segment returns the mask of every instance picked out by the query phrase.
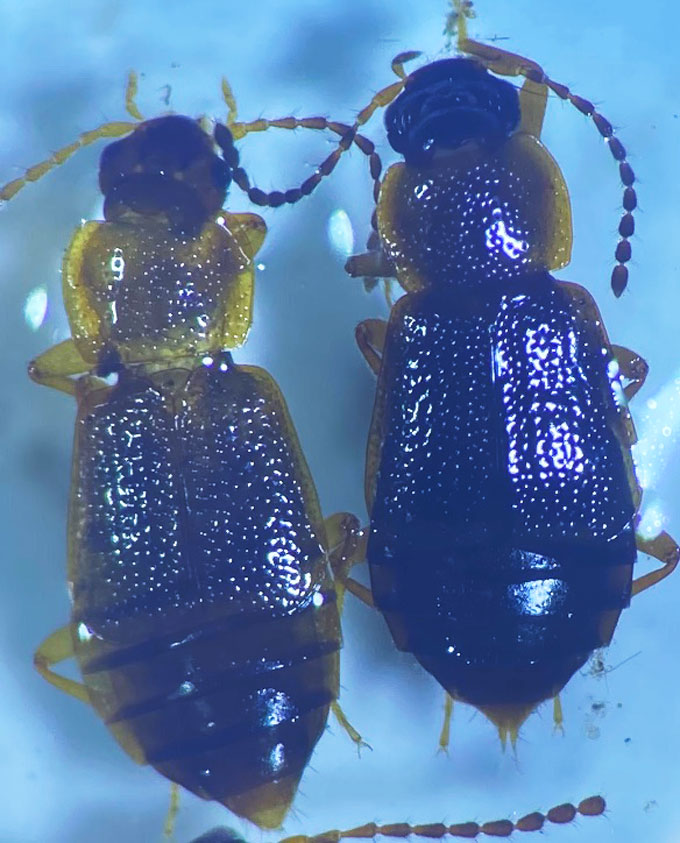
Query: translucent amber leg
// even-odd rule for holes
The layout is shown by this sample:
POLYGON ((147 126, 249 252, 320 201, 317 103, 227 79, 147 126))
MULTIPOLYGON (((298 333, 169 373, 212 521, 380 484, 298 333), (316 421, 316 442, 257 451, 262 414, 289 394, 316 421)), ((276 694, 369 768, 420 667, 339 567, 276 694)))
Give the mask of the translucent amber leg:
POLYGON ((633 581, 632 588, 632 595, 634 596, 653 586, 671 574, 676 568, 680 554, 680 549, 675 541, 666 531, 652 539, 644 539, 637 535, 636 539, 638 550, 653 557, 662 563, 661 567, 641 576, 633 581))
MULTIPOLYGON (((325 520, 325 525, 329 548, 329 561, 334 577, 339 609, 341 613, 344 601, 344 595, 348 580, 347 574, 353 565, 365 557, 365 546, 363 542, 358 520, 354 516, 347 513, 336 513, 325 520)), ((371 748, 369 744, 363 740, 360 733, 354 728, 336 699, 330 706, 339 724, 355 744, 359 752, 363 746, 371 748)))
POLYGON ((526 79, 520 91, 520 102, 521 122, 519 130, 540 139, 544 120, 547 102, 548 90, 546 85, 526 79))
POLYGON ((439 739, 439 751, 448 754, 450 739, 450 730, 453 708, 453 697, 445 691, 444 713, 444 717, 439 739))
POLYGON ((368 742, 364 740, 361 735, 353 726, 344 713, 339 703, 335 700, 331 705, 331 709, 339 724, 354 743, 360 755, 361 748, 373 749, 368 742))
POLYGON ((85 361, 77 349, 72 339, 68 339, 52 347, 36 358, 29 365, 29 376, 37 383, 48 386, 71 395, 76 395, 76 382, 72 376, 85 373, 92 368, 91 364, 85 361))
POLYGON ((179 811, 180 790, 178 785, 172 782, 170 792, 170 801, 164 825, 163 835, 166 840, 171 841, 174 839, 174 831, 176 819, 179 811))
POLYGON ((51 670, 52 666, 73 657, 74 653, 70 626, 66 625, 53 633, 41 643, 34 655, 34 666, 41 675, 45 679, 60 690, 84 702, 90 704, 90 699, 86 686, 79 682, 66 678, 51 670))
POLYGON ((563 719, 563 712, 559 695, 558 693, 553 699, 553 714, 554 730, 564 734, 563 719))
POLYGON ((355 336, 358 347, 369 366, 377 377, 379 373, 382 361, 382 355, 384 347, 387 327, 387 323, 383 320, 375 319, 368 319, 361 322, 355 330, 355 336))

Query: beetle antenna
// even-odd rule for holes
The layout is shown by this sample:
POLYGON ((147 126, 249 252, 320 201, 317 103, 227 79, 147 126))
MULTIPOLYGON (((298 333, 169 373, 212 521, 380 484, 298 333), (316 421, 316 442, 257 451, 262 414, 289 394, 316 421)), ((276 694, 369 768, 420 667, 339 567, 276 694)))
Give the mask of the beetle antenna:
POLYGON ((481 824, 473 821, 450 825, 438 824, 411 825, 407 823, 399 823, 383 825, 372 823, 348 830, 330 830, 314 836, 298 835, 286 838, 279 843, 336 843, 347 838, 369 840, 379 835, 391 838, 405 838, 413 835, 438 840, 448 837, 475 839, 480 835, 499 838, 508 838, 516 831, 530 832, 542 830, 546 822, 557 824, 568 824, 574 821, 577 815, 593 817, 602 815, 606 808, 605 800, 600 796, 592 796, 583 800, 576 806, 570 803, 566 803, 553 807, 545 814, 538 811, 527 815, 514 822, 508 819, 491 821, 481 824))
POLYGON ((136 98, 138 91, 138 74, 132 69, 128 75, 128 79, 126 87, 125 102, 126 111, 136 120, 142 122, 144 118, 139 109, 136 102, 136 98))
POLYGON ((0 188, 0 203, 10 200, 29 183, 37 181, 53 169, 60 165, 80 149, 104 138, 119 138, 134 130, 139 123, 126 121, 114 121, 104 123, 94 129, 80 134, 75 141, 57 150, 47 159, 27 169, 23 176, 9 182, 0 188))
POLYGON ((101 139, 110 139, 122 137, 136 128, 139 122, 144 119, 136 103, 136 97, 138 89, 138 77, 135 71, 129 71, 125 97, 125 109, 136 122, 122 121, 112 121, 103 123, 94 129, 81 133, 76 140, 62 147, 56 151, 47 159, 27 169, 23 176, 9 182, 0 188, 0 203, 10 200, 28 184, 37 181, 53 169, 59 166, 80 149, 92 144, 101 139))
POLYGON ((278 191, 266 192, 252 186, 245 170, 237 163, 233 173, 234 182, 247 194, 251 202, 260 206, 278 207, 283 204, 293 204, 313 192, 323 178, 332 173, 341 157, 353 144, 368 158, 371 177, 374 183, 374 197, 377 201, 382 164, 372 141, 357 132, 357 122, 352 126, 322 117, 298 118, 290 116, 271 120, 262 118, 249 122, 226 122, 232 137, 231 149, 223 151, 228 163, 237 159, 238 154, 232 142, 252 133, 265 131, 271 128, 294 130, 299 128, 315 130, 327 130, 339 135, 340 139, 336 147, 317 168, 314 174, 297 187, 284 192, 278 191))
POLYGON ((637 206, 637 196, 634 188, 635 174, 627 159, 625 147, 615 135, 612 124, 597 110, 592 102, 572 93, 568 87, 549 78, 541 66, 535 62, 519 55, 470 39, 467 34, 467 22, 469 7, 467 0, 453 0, 458 34, 457 46, 459 50, 477 58, 488 71, 505 76, 522 76, 534 83, 545 86, 555 93, 560 99, 569 101, 577 110, 591 119, 598 132, 608 146, 614 160, 618 163, 620 177, 624 187, 622 204, 624 212, 620 220, 618 230, 620 238, 615 251, 616 265, 611 274, 611 287, 616 297, 620 297, 627 285, 629 274, 626 264, 631 258, 631 247, 628 239, 633 235, 635 226, 632 212, 637 206))

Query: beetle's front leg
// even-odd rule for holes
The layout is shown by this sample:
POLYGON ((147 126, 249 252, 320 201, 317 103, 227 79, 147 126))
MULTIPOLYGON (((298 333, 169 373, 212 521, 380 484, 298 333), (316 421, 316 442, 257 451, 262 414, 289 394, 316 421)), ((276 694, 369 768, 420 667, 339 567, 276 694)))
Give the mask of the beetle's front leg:
POLYGON ((76 380, 71 376, 85 373, 92 368, 90 364, 84 360, 72 339, 68 339, 52 347, 34 359, 29 365, 29 375, 35 382, 75 396, 76 392, 76 380))
MULTIPOLYGON (((342 611, 345 589, 353 590, 350 584, 355 584, 347 575, 352 566, 365 558, 365 543, 357 518, 347 513, 337 513, 324 520, 328 543, 329 562, 334 579, 339 612, 342 611)), ((339 724, 355 744, 359 752, 362 747, 371 748, 349 721, 337 700, 331 702, 331 709, 339 724)))

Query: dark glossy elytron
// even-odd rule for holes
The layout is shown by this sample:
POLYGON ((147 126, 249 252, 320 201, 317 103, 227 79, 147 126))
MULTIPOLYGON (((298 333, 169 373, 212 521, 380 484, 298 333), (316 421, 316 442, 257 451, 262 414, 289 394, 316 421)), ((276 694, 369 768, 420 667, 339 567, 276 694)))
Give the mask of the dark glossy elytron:
POLYGON ((221 211, 237 158, 227 127, 221 126, 216 144, 196 120, 173 115, 143 122, 103 151, 100 174, 105 222, 85 222, 76 232, 63 260, 63 288, 73 336, 34 360, 30 371, 35 380, 74 395, 78 402, 68 529, 68 579, 73 602, 70 624, 47 639, 35 655, 36 666, 50 682, 93 705, 124 750, 203 798, 216 800, 262 827, 279 826, 338 693, 338 652, 341 642, 335 589, 329 572, 329 542, 343 548, 351 519, 322 520, 316 493, 281 392, 266 370, 235 364, 228 350, 243 344, 252 321, 253 259, 264 239, 265 225, 259 216, 221 211), (71 655, 78 660, 84 685, 65 679, 50 668, 71 655))
MULTIPOLYGON (((567 190, 558 166, 538 139, 545 105, 545 87, 528 80, 522 92, 488 72, 485 61, 463 58, 439 61, 410 74, 385 116, 389 142, 406 160, 390 167, 381 183, 376 212, 380 252, 354 258, 347 266, 352 274, 394 274, 407 293, 393 307, 386 330, 373 320, 358 326, 358 343, 380 376, 368 446, 366 490, 371 526, 367 552, 374 601, 385 617, 398 648, 411 652, 454 698, 477 706, 513 739, 521 722, 539 702, 556 694, 596 647, 609 643, 621 611, 629 603, 636 552, 635 522, 640 496, 629 448, 635 439, 616 357, 591 296, 582 287, 556 280, 549 272, 567 264, 571 248, 571 215, 567 190)), ((672 546, 662 575, 669 573, 677 560, 677 546, 666 536, 672 546)), ((497 51, 501 58, 528 61, 497 51)), ((636 356, 620 348, 625 361, 636 356)))

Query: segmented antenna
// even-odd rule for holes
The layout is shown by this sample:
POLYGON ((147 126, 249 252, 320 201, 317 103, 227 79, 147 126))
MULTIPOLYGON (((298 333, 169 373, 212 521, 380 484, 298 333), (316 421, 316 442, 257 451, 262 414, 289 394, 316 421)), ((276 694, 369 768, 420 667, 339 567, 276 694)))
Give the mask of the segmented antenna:
POLYGON ((354 144, 368 157, 371 176, 374 182, 374 195, 377 199, 382 164, 373 143, 357 131, 360 124, 357 120, 352 126, 322 117, 297 118, 292 116, 275 119, 260 118, 249 122, 237 122, 237 106, 235 97, 227 79, 222 79, 222 92, 228 111, 226 126, 219 131, 220 123, 216 127, 216 141, 222 150, 226 161, 232 168, 233 180, 255 205, 277 207, 284 204, 293 204, 313 192, 322 180, 333 172, 342 155, 354 144), (239 155, 234 143, 248 134, 265 131, 271 128, 294 130, 300 128, 321 131, 327 130, 341 136, 337 146, 316 169, 314 173, 297 187, 286 190, 266 192, 252 185, 246 171, 240 166, 239 155), (230 132, 232 140, 227 137, 230 132), (226 127, 229 133, 223 131, 226 127))
POLYGON ((133 131, 143 118, 135 102, 138 85, 137 74, 133 71, 129 74, 126 88, 125 101, 126 110, 135 121, 113 121, 103 123, 94 129, 81 133, 76 140, 62 147, 45 160, 27 169, 24 175, 9 182, 0 189, 0 202, 8 201, 28 184, 37 181, 53 169, 59 166, 80 149, 105 138, 112 139, 119 138, 133 131))
POLYGON ((571 92, 567 86, 551 79, 539 64, 522 56, 467 38, 467 19, 473 15, 470 0, 452 0, 458 35, 457 45, 459 50, 475 57, 489 70, 500 75, 521 76, 537 84, 544 85, 556 94, 560 99, 569 101, 578 111, 591 119, 598 132, 607 144, 612 156, 619 166, 619 174, 624 187, 622 204, 624 212, 620 220, 618 230, 620 238, 615 251, 616 264, 611 275, 611 286, 615 296, 620 297, 627 285, 629 273, 625 264, 630 261, 632 252, 629 240, 635 229, 633 212, 637 205, 637 196, 634 188, 635 174, 627 159, 625 147, 616 136, 612 125, 608 119, 598 112, 593 103, 571 92))
POLYGON ((467 839, 476 839, 480 836, 499 838, 509 838, 515 831, 530 832, 542 830, 546 822, 556 824, 567 824, 573 822, 578 815, 592 817, 603 815, 607 805, 601 796, 592 796, 583 800, 576 806, 570 803, 566 803, 553 807, 545 814, 538 811, 529 814, 514 822, 508 819, 491 821, 480 824, 473 821, 450 825, 437 823, 438 824, 413 825, 406 823, 400 823, 381 825, 371 823, 345 831, 330 830, 314 836, 297 835, 286 838, 279 843, 338 843, 343 840, 352 839, 369 840, 379 836, 397 839, 402 839, 413 835, 438 840, 448 837, 467 839))

